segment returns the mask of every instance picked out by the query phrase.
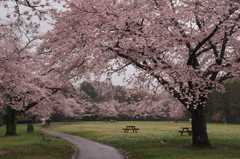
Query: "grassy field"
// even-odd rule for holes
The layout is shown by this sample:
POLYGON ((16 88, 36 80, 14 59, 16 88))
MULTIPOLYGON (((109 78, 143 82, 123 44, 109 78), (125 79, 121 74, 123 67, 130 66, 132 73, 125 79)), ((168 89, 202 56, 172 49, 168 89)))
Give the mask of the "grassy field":
MULTIPOLYGON (((40 135, 41 128, 41 124, 34 124, 34 132, 32 133, 27 133, 27 124, 19 124, 17 127, 17 133, 20 135, 9 137, 4 137, 6 129, 5 126, 0 127, 0 159, 69 159, 75 152, 75 147, 69 143, 61 139, 51 137, 52 141, 43 141, 41 136, 40 135)), ((46 133, 45 136, 49 136, 46 133)))
MULTIPOLYGON (((191 147, 191 136, 186 135, 180 136, 179 129, 183 126, 190 126, 190 123, 184 122, 117 122, 113 123, 107 122, 83 122, 81 123, 75 122, 73 123, 51 123, 52 129, 58 131, 79 136, 115 147, 121 151, 125 155, 127 159, 190 159, 226 159, 231 158, 240 159, 240 125, 236 124, 208 124, 208 130, 209 138, 214 148, 203 148, 205 149, 191 147), (124 133, 122 129, 127 125, 134 125, 141 130, 137 133, 124 133)), ((5 137, 5 127, 0 127, 0 159, 70 159, 74 152, 74 147, 70 144, 58 138, 52 138, 51 142, 42 141, 40 134, 41 128, 41 124, 34 124, 35 129, 34 133, 27 133, 27 124, 21 124, 16 128, 19 135, 11 137, 5 137)))
POLYGON ((190 123, 184 122, 177 122, 179 123, 171 122, 118 122, 114 123, 106 122, 83 122, 81 123, 72 123, 68 125, 60 126, 52 128, 55 130, 66 133, 80 136, 85 138, 116 147, 118 149, 125 155, 127 159, 193 159, 191 158, 198 159, 226 159, 231 158, 240 159, 240 125, 235 124, 208 124, 208 130, 209 138, 214 148, 203 148, 205 149, 191 147, 191 136, 187 135, 180 136, 180 133, 177 131, 183 126, 190 126, 190 123), (127 125, 134 125, 141 130, 137 133, 124 133, 122 129, 127 125))

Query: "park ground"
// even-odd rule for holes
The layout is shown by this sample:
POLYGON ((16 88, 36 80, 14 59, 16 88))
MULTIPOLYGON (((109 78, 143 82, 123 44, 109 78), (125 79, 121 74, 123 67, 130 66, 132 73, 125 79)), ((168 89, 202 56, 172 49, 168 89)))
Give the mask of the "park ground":
MULTIPOLYGON (((178 159, 187 159, 194 158, 199 159, 224 158, 231 158, 240 159, 240 124, 226 124, 214 123, 216 124, 208 123, 207 125, 209 138, 213 148, 201 148, 191 147, 191 138, 188 134, 180 135, 179 131, 182 126, 191 126, 189 122, 180 122, 176 123, 172 121, 169 122, 165 121, 158 122, 142 121, 119 121, 117 122, 84 122, 62 123, 51 123, 51 124, 52 130, 79 136, 108 145, 115 147, 128 159, 165 159, 169 158, 178 159), (136 133, 126 133, 121 129, 128 125, 134 125, 141 130, 136 133)), ((0 149, 0 158, 7 159, 16 158, 23 159, 31 159, 29 158, 44 159, 52 158, 61 159, 69 159, 75 152, 75 147, 69 143, 61 139, 52 137, 52 141, 50 142, 42 141, 40 134, 41 128, 41 124, 34 124, 34 133, 27 133, 27 124, 19 124, 17 130, 19 135, 12 137, 4 137, 5 127, 0 127, 0 138, 1 142, 0 149)), ((50 131, 51 129, 45 129, 46 131, 50 131)))

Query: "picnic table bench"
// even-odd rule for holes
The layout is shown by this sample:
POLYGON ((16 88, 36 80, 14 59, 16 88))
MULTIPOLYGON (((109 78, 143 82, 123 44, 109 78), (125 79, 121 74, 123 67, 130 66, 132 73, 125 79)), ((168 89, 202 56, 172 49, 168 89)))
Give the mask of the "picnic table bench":
POLYGON ((139 130, 139 128, 137 128, 134 126, 126 126, 126 128, 123 128, 124 132, 127 132, 128 134, 129 130, 132 130, 134 134, 135 131, 137 134, 137 130, 139 130))
POLYGON ((191 136, 192 134, 192 130, 191 129, 193 128, 189 127, 179 127, 183 130, 178 131, 181 133, 181 137, 185 131, 186 132, 191 136))

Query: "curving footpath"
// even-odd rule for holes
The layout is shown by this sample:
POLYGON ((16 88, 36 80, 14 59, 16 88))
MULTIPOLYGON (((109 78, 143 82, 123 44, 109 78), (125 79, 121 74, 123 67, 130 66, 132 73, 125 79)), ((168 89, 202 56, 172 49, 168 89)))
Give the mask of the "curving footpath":
POLYGON ((57 132, 55 131, 44 131, 47 133, 55 137, 59 137, 63 139, 68 141, 73 144, 78 148, 78 154, 73 158, 78 159, 125 159, 125 158, 119 151, 112 147, 108 146, 95 142, 88 140, 78 136, 75 136, 57 132))

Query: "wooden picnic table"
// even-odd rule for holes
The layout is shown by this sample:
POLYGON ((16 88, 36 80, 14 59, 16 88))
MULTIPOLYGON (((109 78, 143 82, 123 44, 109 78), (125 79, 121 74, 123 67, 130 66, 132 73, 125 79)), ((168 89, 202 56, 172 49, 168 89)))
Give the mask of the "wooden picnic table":
POLYGON ((178 131, 181 133, 181 137, 185 131, 186 132, 191 136, 192 134, 192 128, 190 127, 179 127, 183 130, 178 131))
POLYGON ((132 130, 134 134, 135 131, 137 134, 137 130, 139 130, 139 128, 137 128, 134 126, 126 126, 126 128, 123 128, 124 132, 127 132, 128 134, 129 130, 132 130))

